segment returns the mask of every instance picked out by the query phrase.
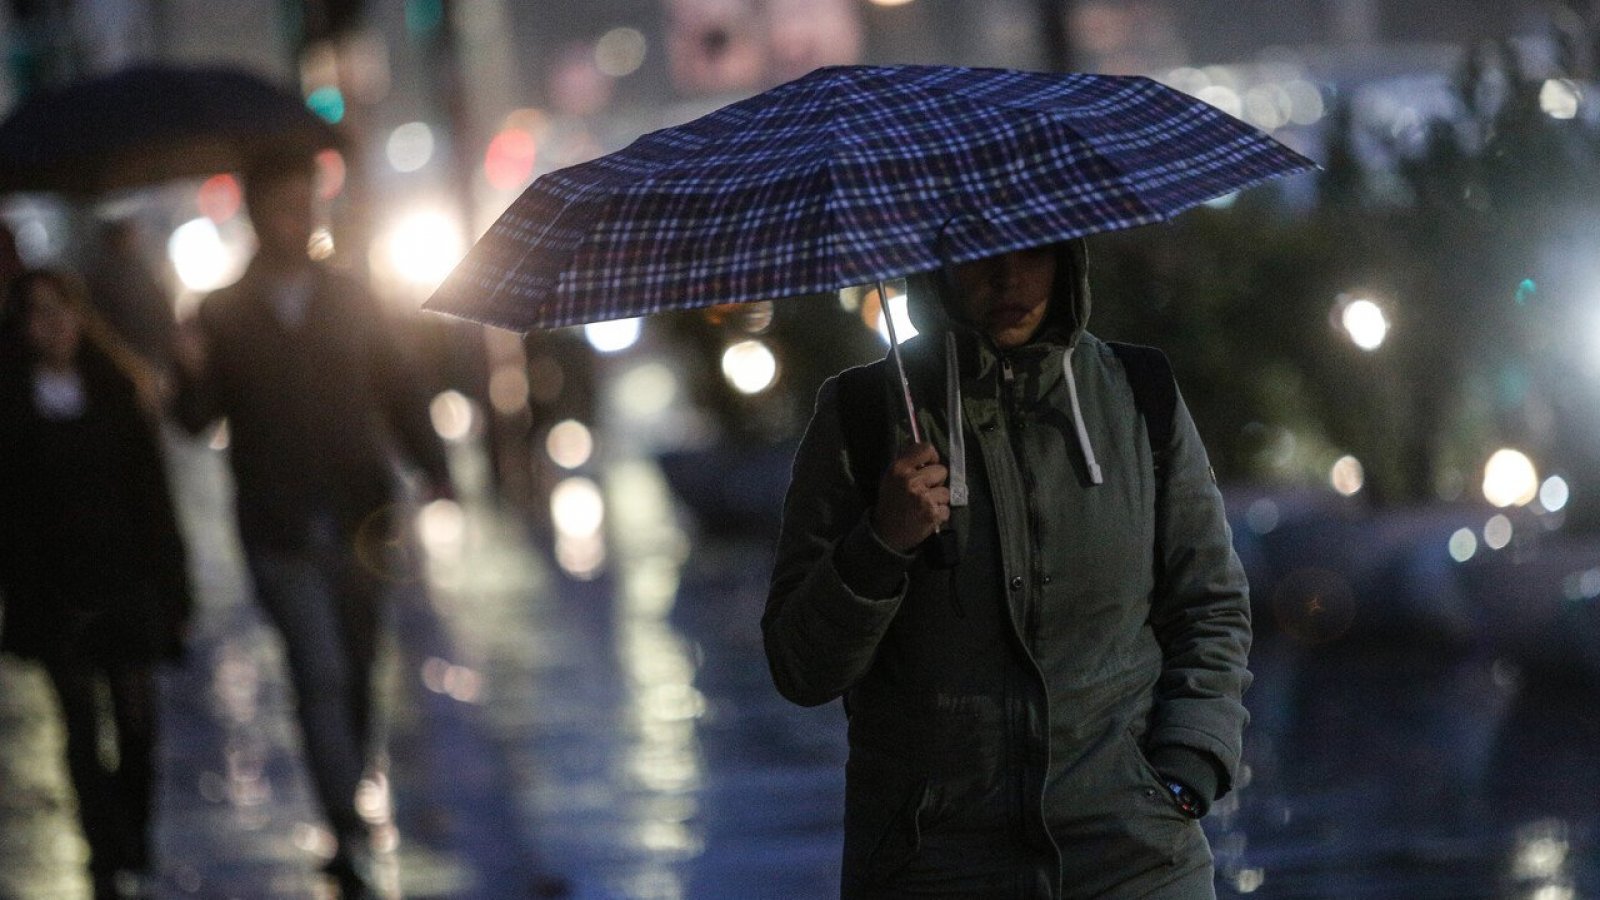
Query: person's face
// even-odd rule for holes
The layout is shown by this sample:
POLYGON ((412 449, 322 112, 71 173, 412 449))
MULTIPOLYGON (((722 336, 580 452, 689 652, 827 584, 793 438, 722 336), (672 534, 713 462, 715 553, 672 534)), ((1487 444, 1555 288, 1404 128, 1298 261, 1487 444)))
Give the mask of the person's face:
POLYGON ((258 241, 260 254, 274 261, 300 260, 306 257, 308 239, 315 225, 315 180, 313 174, 309 171, 279 174, 265 182, 252 186, 249 197, 249 213, 258 241))
POLYGON ((66 367, 72 365, 75 360, 80 341, 80 326, 75 314, 55 286, 40 280, 29 289, 27 332, 31 346, 41 362, 52 367, 66 367))
POLYGON ((1000 349, 1011 349, 1027 343, 1037 332, 1045 317, 1055 276, 1056 256, 1053 247, 1044 246, 1016 251, 956 265, 951 272, 958 292, 956 313, 967 322, 987 334, 1000 349))

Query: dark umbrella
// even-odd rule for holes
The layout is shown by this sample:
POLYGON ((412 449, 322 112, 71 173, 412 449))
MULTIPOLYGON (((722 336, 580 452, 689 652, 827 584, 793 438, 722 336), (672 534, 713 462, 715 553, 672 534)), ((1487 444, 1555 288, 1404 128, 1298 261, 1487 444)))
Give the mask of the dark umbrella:
POLYGON ((338 144, 331 126, 311 112, 295 93, 242 70, 217 67, 176 67, 155 65, 131 68, 27 97, 0 125, 0 191, 47 191, 90 195, 182 178, 239 170, 252 155, 307 154, 338 144))
POLYGON ((714 304, 826 292, 1014 250, 1163 220, 1214 197, 1316 164, 1210 105, 1147 78, 924 66, 825 68, 680 126, 653 132, 614 154, 542 176, 502 215, 425 307, 518 331, 714 304))

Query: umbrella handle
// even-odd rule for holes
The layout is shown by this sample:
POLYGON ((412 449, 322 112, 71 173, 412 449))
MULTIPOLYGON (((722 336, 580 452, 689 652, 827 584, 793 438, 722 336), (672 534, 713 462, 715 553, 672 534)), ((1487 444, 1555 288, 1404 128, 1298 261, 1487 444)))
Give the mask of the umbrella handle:
MULTIPOLYGON (((896 332, 884 282, 878 279, 877 283, 881 312, 886 322, 890 345, 890 354, 894 361, 900 385, 902 398, 913 442, 922 443, 922 433, 917 419, 908 379, 896 332)), ((938 569, 951 569, 959 562, 959 544, 955 533, 947 523, 921 545, 931 567, 938 569)))

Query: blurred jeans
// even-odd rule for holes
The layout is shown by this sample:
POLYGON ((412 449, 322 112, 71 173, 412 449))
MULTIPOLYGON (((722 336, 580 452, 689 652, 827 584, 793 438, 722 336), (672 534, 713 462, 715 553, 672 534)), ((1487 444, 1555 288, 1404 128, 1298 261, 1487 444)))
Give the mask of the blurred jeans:
POLYGON ((372 678, 385 585, 380 576, 363 565, 356 551, 355 536, 337 527, 331 515, 308 522, 308 540, 303 548, 292 550, 246 542, 245 549, 258 601, 281 636, 296 697, 308 767, 327 820, 341 841, 366 834, 367 826, 356 808, 356 792, 369 756, 372 719, 372 678))

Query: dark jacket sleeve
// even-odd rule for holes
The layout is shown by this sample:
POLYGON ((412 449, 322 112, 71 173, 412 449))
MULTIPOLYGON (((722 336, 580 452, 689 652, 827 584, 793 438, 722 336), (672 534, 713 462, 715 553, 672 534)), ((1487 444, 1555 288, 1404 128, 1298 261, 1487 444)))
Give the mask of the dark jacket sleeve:
POLYGON ((443 484, 449 481, 449 469, 442 442, 433 427, 429 412, 429 398, 417 364, 400 339, 398 324, 382 311, 368 292, 356 285, 350 285, 366 311, 372 334, 373 387, 383 407, 383 412, 406 458, 434 484, 443 484))
POLYGON ((879 642, 892 622, 907 588, 906 572, 912 558, 890 549, 872 532, 864 503, 851 475, 837 407, 837 380, 830 379, 819 392, 816 408, 796 454, 762 628, 768 662, 775 685, 783 696, 799 705, 812 706, 828 702, 852 687, 869 669, 879 642))
POLYGON ((214 321, 214 298, 207 297, 199 307, 194 321, 181 327, 197 329, 205 345, 208 358, 205 371, 189 372, 182 365, 174 366, 174 394, 170 403, 170 413, 173 419, 192 435, 199 433, 224 414, 217 372, 217 356, 226 351, 218 337, 214 321))
POLYGON ((1238 773, 1244 728, 1249 717, 1241 699, 1252 678, 1246 667, 1251 638, 1247 580, 1233 547, 1221 497, 1195 425, 1180 396, 1174 414, 1172 442, 1168 450, 1168 474, 1158 502, 1159 587, 1150 618, 1166 659, 1157 687, 1152 730, 1147 741, 1151 747, 1176 746, 1198 751, 1215 761, 1221 777, 1215 796, 1226 795, 1238 773))

